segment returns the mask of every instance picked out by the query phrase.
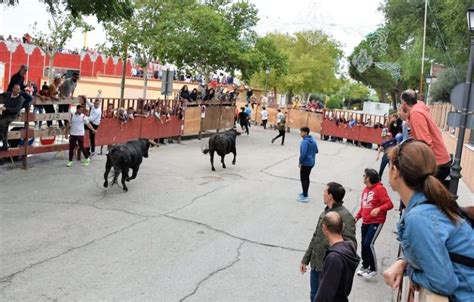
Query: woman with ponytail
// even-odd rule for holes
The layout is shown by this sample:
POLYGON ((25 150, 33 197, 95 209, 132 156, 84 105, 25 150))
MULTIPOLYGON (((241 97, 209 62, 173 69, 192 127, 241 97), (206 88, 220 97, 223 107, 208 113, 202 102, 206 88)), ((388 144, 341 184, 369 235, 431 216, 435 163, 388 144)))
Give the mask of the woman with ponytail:
POLYGON ((393 288, 399 288, 405 271, 414 284, 437 294, 449 297, 450 301, 474 301, 474 230, 463 218, 455 199, 436 177, 437 167, 435 156, 430 147, 422 141, 409 140, 393 148, 387 153, 390 161, 389 181, 394 191, 398 193, 406 209, 398 225, 398 233, 404 255, 403 259, 398 260, 384 272, 385 282, 393 288))

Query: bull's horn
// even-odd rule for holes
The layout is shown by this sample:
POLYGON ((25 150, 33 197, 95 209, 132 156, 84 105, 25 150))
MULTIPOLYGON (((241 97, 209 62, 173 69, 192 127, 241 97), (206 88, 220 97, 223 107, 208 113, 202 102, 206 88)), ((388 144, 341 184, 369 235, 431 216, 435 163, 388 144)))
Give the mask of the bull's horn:
POLYGON ((158 144, 152 140, 148 140, 149 143, 154 146, 159 147, 159 144, 158 144))

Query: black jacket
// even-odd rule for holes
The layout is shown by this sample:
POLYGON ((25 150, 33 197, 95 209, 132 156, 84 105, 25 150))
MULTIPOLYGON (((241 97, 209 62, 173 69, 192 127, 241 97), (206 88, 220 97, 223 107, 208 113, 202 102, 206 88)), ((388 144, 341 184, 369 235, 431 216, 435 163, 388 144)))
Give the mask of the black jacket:
POLYGON ((20 86, 20 90, 23 91, 24 91, 25 87, 26 87, 24 83, 25 79, 24 76, 23 76, 18 72, 12 76, 10 82, 8 86, 7 91, 12 91, 14 85, 18 84, 20 86))
POLYGON ((3 113, 3 116, 14 116, 18 115, 22 108, 25 101, 23 97, 20 94, 18 97, 14 98, 11 97, 12 92, 7 92, 2 94, 5 98, 5 100, 4 105, 6 109, 3 113))
POLYGON ((328 249, 323 266, 323 270, 320 276, 320 280, 319 287, 315 302, 347 302, 352 286, 355 271, 360 261, 360 259, 357 254, 353 243, 349 241, 343 241, 335 244, 328 249))
POLYGON ((190 95, 189 91, 184 91, 184 90, 180 92, 180 97, 183 99, 190 101, 190 95))

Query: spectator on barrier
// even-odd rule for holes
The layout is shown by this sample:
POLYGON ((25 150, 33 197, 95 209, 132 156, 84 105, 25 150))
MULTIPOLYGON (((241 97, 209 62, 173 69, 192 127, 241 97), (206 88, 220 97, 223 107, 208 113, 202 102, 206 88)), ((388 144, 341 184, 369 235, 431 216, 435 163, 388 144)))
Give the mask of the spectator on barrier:
POLYGON ((190 94, 189 100, 192 102, 196 102, 198 98, 198 91, 195 87, 190 94))
MULTIPOLYGON (((79 74, 78 72, 74 72, 71 78, 67 79, 60 85, 58 89, 60 98, 66 98, 73 97, 74 95, 75 88, 77 87, 77 83, 79 79, 79 74)), ((69 112, 69 104, 59 104, 58 107, 58 112, 61 113, 65 112, 69 112)), ((63 121, 59 120, 61 121, 58 122, 60 127, 63 127, 63 121)), ((67 124, 67 120, 64 120, 64 123, 67 124)))
POLYGON ((322 271, 320 277, 318 293, 313 302, 319 302, 348 301, 348 297, 351 291, 355 272, 360 260, 353 243, 349 241, 344 241, 343 234, 344 225, 340 214, 336 212, 329 212, 322 218, 322 231, 330 246, 325 256, 322 271))
POLYGON ((215 90, 212 88, 211 88, 207 90, 206 93, 205 97, 202 99, 205 101, 210 101, 214 99, 215 95, 215 90))
POLYGON ((101 103, 100 99, 95 99, 94 103, 91 103, 86 97, 82 96, 86 103, 86 107, 90 108, 89 109, 89 120, 90 124, 95 131, 89 131, 90 145, 90 155, 93 156, 95 155, 95 134, 100 124, 102 116, 102 112, 101 103))
POLYGON ((416 100, 416 93, 412 90, 408 90, 403 92, 401 96, 402 104, 401 106, 404 113, 408 115, 412 136, 416 139, 425 141, 432 149, 435 155, 438 168, 435 176, 443 183, 450 173, 451 163, 451 158, 446 148, 439 129, 433 119, 429 111, 429 108, 422 102, 416 100))
POLYGON ((181 88, 179 96, 180 98, 181 99, 185 99, 183 100, 191 101, 190 94, 188 88, 188 87, 189 86, 185 85, 181 88))
POLYGON ((246 100, 248 104, 249 102, 250 104, 251 98, 253 95, 253 90, 250 88, 249 87, 246 94, 247 98, 246 100))
POLYGON ((122 126, 128 122, 130 117, 128 116, 127 112, 124 108, 120 107, 122 108, 118 108, 117 112, 115 113, 115 117, 119 119, 120 125, 122 126))
POLYGON ((311 267, 310 272, 310 301, 315 301, 315 298, 318 293, 320 278, 323 268, 323 262, 328 250, 330 246, 328 241, 325 237, 323 232, 322 223, 324 216, 330 212, 336 212, 341 216, 344 226, 342 234, 344 240, 351 241, 355 248, 357 244, 355 233, 355 220, 351 213, 344 207, 343 200, 346 192, 344 188, 341 184, 333 182, 329 182, 323 193, 323 201, 326 206, 322 213, 319 216, 318 222, 309 245, 301 261, 299 268, 300 271, 303 275, 307 270, 307 266, 309 263, 311 267))
POLYGON ((28 94, 25 90, 26 87, 25 82, 25 76, 28 71, 28 66, 26 65, 21 65, 19 71, 11 77, 7 90, 7 92, 12 92, 13 86, 15 85, 19 85, 20 89, 20 94, 23 98, 25 102, 24 102, 23 106, 26 110, 31 104, 33 100, 32 96, 28 94))
POLYGON ((20 92, 20 84, 16 84, 12 86, 12 91, 8 92, 2 93, 2 95, 5 99, 4 103, 4 107, 0 107, 0 145, 0 151, 5 151, 9 149, 8 140, 8 132, 9 126, 15 119, 19 114, 24 104, 25 100, 20 92))
MULTIPOLYGON (((60 86, 61 80, 61 76, 59 75, 55 75, 54 78, 53 83, 50 84, 48 88, 50 100, 55 101, 59 101, 59 97, 58 87, 60 86)), ((54 105, 50 104, 52 105, 44 105, 45 112, 48 113, 55 113, 54 105)), ((52 127, 52 121, 48 119, 47 123, 48 127, 52 127)))
POLYGON ((88 119, 83 113, 84 106, 80 105, 77 105, 75 114, 71 114, 70 121, 67 126, 65 136, 67 139, 70 134, 69 141, 69 160, 66 167, 72 167, 73 161, 74 150, 77 144, 78 145, 85 158, 82 162, 84 166, 88 166, 90 164, 90 160, 88 151, 84 148, 84 144, 85 126, 92 132, 96 132, 95 131, 90 124, 88 119))
POLYGON ((472 227, 460 214, 460 210, 453 196, 435 176, 438 168, 436 157, 431 147, 424 142, 413 140, 407 140, 399 146, 392 148, 388 156, 390 160, 389 179, 393 190, 397 192, 406 207, 405 211, 398 225, 398 236, 401 241, 404 259, 399 259, 384 272, 384 280, 391 288, 398 288, 402 281, 404 273, 410 278, 415 287, 448 297, 450 301, 474 301, 474 271, 473 267, 474 257, 474 232, 472 227))

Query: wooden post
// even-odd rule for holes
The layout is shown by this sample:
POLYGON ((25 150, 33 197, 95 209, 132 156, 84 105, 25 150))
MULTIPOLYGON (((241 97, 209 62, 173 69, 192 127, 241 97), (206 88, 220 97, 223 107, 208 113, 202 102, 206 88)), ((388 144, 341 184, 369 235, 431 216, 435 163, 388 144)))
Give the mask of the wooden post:
POLYGON ((27 170, 27 162, 28 148, 28 144, 29 120, 29 116, 30 106, 27 106, 25 109, 25 115, 26 113, 24 125, 25 130, 24 141, 24 154, 22 160, 22 169, 27 170))

